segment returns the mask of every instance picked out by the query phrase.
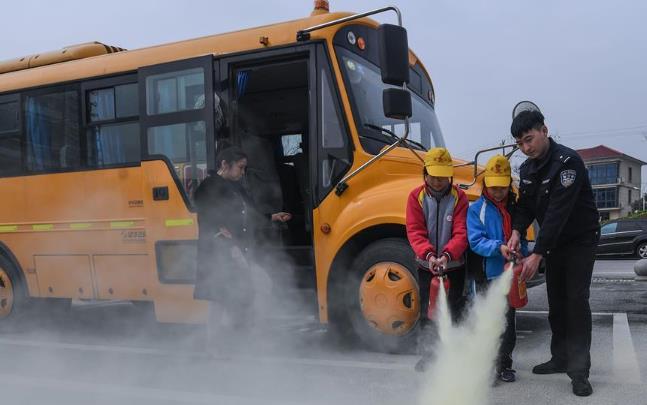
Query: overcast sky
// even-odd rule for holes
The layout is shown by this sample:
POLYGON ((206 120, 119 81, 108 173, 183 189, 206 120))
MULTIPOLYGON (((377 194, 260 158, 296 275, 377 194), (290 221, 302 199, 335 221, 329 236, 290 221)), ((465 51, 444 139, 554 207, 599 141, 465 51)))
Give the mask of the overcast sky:
MULTIPOLYGON (((395 4, 402 10, 410 45, 429 70, 435 85, 438 114, 450 152, 459 157, 469 158, 480 148, 492 146, 509 135, 511 109, 518 100, 529 99, 535 101, 546 115, 550 131, 569 147, 578 148, 604 144, 647 162, 647 0, 600 1, 596 0, 495 0, 464 1, 454 0, 402 0, 394 2, 331 0, 332 11, 365 11, 382 5, 395 4)), ((109 2, 23 0, 4 2, 0 30, 0 60, 60 48, 67 45, 95 40, 131 49, 308 16, 313 0, 239 0, 235 1, 203 0, 113 0, 109 2)), ((647 186, 647 167, 643 167, 643 188, 647 186)), ((388 15, 383 21, 396 21, 388 15)))

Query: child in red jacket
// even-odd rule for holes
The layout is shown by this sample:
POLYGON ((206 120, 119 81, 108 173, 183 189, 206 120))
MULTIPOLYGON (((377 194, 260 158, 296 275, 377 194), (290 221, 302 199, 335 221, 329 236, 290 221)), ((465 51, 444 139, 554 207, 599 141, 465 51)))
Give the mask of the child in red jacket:
MULTIPOLYGON (((465 281, 464 253, 468 245, 466 225, 466 216, 469 203, 465 193, 452 183, 454 169, 451 156, 446 148, 431 148, 425 156, 424 184, 412 190, 407 201, 406 222, 407 236, 420 265, 418 270, 421 305, 421 327, 426 328, 429 323, 427 316, 429 301, 429 291, 432 278, 445 270, 450 283, 448 298, 450 311, 455 322, 459 319, 465 303, 463 293, 465 281)), ((427 353, 415 368, 420 371, 425 369, 429 357, 427 353)))

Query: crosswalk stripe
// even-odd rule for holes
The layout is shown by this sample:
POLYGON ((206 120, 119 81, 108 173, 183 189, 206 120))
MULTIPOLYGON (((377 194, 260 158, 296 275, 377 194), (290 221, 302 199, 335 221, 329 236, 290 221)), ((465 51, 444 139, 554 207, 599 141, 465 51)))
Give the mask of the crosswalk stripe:
POLYGON ((633 384, 641 384, 641 376, 636 354, 626 313, 613 313, 613 365, 614 375, 618 382, 633 384))

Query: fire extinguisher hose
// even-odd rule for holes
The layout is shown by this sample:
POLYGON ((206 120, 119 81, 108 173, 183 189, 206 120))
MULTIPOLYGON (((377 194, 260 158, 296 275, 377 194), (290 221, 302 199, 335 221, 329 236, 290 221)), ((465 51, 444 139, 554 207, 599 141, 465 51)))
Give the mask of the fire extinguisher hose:
MULTIPOLYGON (((442 273, 444 273, 458 269, 463 267, 464 263, 460 261, 449 261, 442 271, 442 273)), ((420 258, 416 257, 416 261, 418 265, 430 271, 429 262, 420 258)))

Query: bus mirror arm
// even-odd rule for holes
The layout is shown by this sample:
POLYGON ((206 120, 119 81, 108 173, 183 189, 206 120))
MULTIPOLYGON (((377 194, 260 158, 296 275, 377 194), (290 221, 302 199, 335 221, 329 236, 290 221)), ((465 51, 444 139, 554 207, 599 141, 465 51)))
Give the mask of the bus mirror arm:
POLYGON ((386 148, 356 169, 352 172, 347 175, 338 182, 335 188, 336 195, 340 196, 348 187, 347 181, 354 177, 357 174, 389 152, 401 144, 406 141, 410 131, 410 126, 408 117, 404 120, 405 128, 405 132, 403 136, 395 142, 386 148))
POLYGON ((399 9, 393 5, 366 12, 345 17, 314 26, 298 31, 296 38, 299 43, 310 39, 310 33, 314 31, 351 21, 373 15, 389 11, 394 11, 397 15, 398 25, 402 27, 402 15, 399 9))
POLYGON ((459 184, 460 189, 467 189, 475 184, 479 175, 483 174, 483 170, 479 171, 478 166, 478 159, 481 154, 487 152, 503 149, 506 158, 508 159, 519 149, 517 145, 513 144, 508 145, 503 145, 486 149, 480 150, 476 153, 473 161, 453 166, 456 168, 461 167, 474 166, 473 175, 473 180, 469 183, 463 184, 459 184), (505 153, 505 149, 512 148, 512 152, 505 153))

